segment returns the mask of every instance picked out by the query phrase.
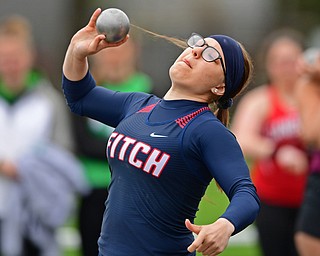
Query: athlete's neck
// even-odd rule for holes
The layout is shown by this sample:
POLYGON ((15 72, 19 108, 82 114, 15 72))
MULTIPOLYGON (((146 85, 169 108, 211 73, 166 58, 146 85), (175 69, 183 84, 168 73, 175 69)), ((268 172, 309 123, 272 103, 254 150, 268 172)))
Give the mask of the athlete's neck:
POLYGON ((175 89, 172 87, 171 87, 164 96, 163 99, 166 100, 189 100, 199 102, 207 103, 211 100, 205 95, 197 95, 189 93, 187 92, 189 91, 175 89))

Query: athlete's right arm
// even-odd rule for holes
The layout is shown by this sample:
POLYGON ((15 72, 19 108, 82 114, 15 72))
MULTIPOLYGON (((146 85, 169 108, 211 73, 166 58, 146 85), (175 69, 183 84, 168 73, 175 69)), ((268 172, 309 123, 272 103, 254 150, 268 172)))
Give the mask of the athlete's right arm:
POLYGON ((92 15, 88 24, 83 28, 76 33, 72 38, 67 50, 64 61, 63 66, 63 72, 66 77, 67 78, 72 81, 78 81, 85 77, 88 70, 88 64, 87 57, 100 51, 108 47, 115 47, 120 45, 124 43, 128 38, 128 36, 121 41, 117 43, 107 43, 105 39, 105 35, 98 33, 96 29, 96 21, 101 12, 99 7, 92 15))
POLYGON ((105 39, 105 35, 98 34, 96 27, 96 21, 101 12, 99 7, 92 15, 88 24, 77 32, 72 38, 66 53, 63 65, 63 89, 68 104, 71 110, 77 114, 86 116, 97 120, 112 126, 116 125, 126 113, 124 110, 127 95, 123 95, 116 97, 113 96, 117 93, 96 87, 95 83, 88 70, 88 56, 95 54, 108 47, 115 47, 125 43, 128 38, 128 36, 121 41, 116 43, 107 43, 105 39))
POLYGON ((89 71, 81 81, 71 81, 63 75, 62 85, 63 91, 68 105, 71 111, 77 115, 86 116, 113 127, 116 127, 121 120, 126 116, 140 109, 150 102, 151 104, 158 100, 158 98, 149 94, 138 92, 131 93, 129 92, 118 92, 110 90, 100 86, 97 86, 89 71))

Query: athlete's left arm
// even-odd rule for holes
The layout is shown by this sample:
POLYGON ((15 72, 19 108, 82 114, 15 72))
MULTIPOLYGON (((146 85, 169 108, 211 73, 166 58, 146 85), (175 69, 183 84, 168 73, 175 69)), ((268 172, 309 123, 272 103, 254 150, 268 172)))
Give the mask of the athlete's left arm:
POLYGON ((218 183, 224 191, 230 200, 230 204, 224 213, 214 223, 206 225, 196 225, 187 220, 185 224, 188 229, 197 234, 196 239, 191 243, 187 249, 191 252, 196 250, 206 255, 215 255, 221 253, 226 247, 231 235, 238 233, 252 223, 255 219, 259 210, 259 200, 254 186, 250 178, 248 169, 239 146, 234 136, 216 119, 211 119, 198 122, 191 133, 188 141, 191 143, 188 148, 194 153, 196 159, 201 159, 209 172, 206 176, 211 175, 218 183))
POLYGON ((247 164, 246 163, 240 147, 234 135, 218 121, 207 121, 199 127, 197 139, 199 140, 200 149, 202 153, 202 159, 213 177, 221 187, 226 194, 230 201, 230 203, 228 207, 221 217, 227 219, 234 225, 235 229, 234 234, 238 233, 252 223, 255 219, 258 213, 260 204, 256 189, 251 180, 247 164))

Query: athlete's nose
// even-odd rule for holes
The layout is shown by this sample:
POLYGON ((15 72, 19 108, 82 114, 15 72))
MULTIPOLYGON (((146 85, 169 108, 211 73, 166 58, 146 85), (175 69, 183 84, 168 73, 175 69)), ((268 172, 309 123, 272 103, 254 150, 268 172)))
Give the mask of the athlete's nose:
POLYGON ((200 58, 203 50, 203 47, 194 47, 192 50, 192 54, 194 57, 195 58, 200 58))

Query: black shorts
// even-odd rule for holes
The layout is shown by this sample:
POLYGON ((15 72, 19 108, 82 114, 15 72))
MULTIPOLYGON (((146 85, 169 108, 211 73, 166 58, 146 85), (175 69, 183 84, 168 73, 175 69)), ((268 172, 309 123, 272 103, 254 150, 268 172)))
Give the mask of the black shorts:
POLYGON ((304 199, 298 216, 296 230, 304 232, 310 235, 315 237, 320 238, 320 173, 314 173, 309 175, 304 196, 304 199))

